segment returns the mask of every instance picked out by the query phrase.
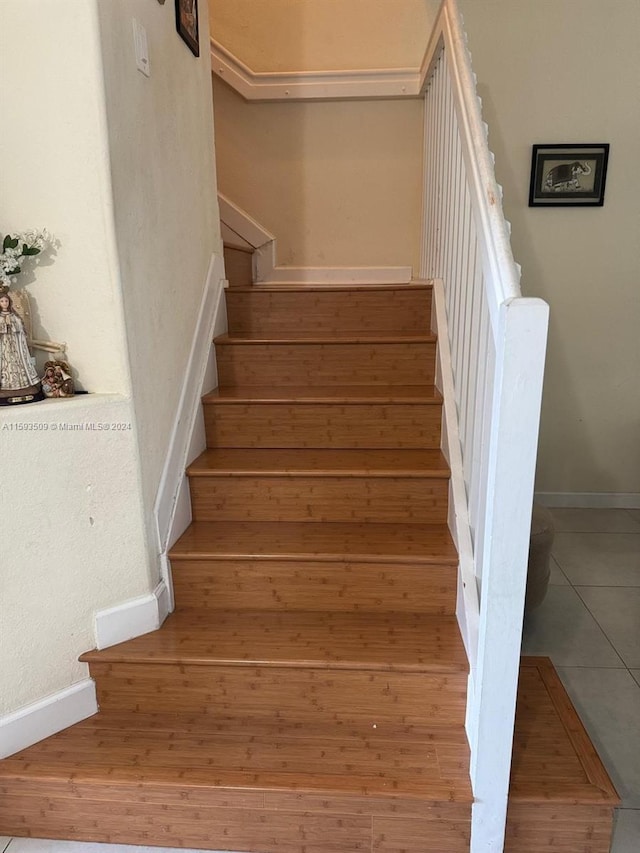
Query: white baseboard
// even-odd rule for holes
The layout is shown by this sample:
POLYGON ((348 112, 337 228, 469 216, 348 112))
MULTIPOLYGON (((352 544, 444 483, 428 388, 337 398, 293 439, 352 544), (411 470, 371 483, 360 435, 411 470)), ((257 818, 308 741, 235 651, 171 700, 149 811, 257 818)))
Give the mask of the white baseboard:
POLYGON ((576 492, 557 493, 551 492, 536 492, 534 498, 539 504, 550 507, 563 508, 609 508, 636 509, 640 508, 640 493, 576 492))
POLYGON ((189 516, 185 522, 183 508, 184 500, 180 502, 188 456, 204 383, 209 370, 212 341, 217 326, 222 326, 226 331, 226 317, 223 282, 224 278, 224 263, 222 255, 213 255, 210 263, 181 394, 154 508, 157 532, 157 545, 160 556, 162 578, 167 589, 169 600, 169 610, 173 609, 172 586, 168 562, 164 557, 171 543, 184 528, 176 532, 176 520, 181 524, 189 524, 189 516))
POLYGON ((157 586, 153 592, 147 595, 134 598, 113 607, 97 612, 95 618, 95 627, 96 647, 101 650, 158 629, 170 611, 170 600, 168 588, 163 579, 157 586))
POLYGON ((306 284, 327 285, 400 284, 410 283, 412 276, 412 270, 411 266, 353 267, 295 267, 275 266, 269 275, 260 279, 258 283, 285 285, 302 285, 306 284))
POLYGON ((0 718, 0 759, 14 754, 48 737, 97 713, 98 709, 94 680, 88 678, 63 690, 0 718))

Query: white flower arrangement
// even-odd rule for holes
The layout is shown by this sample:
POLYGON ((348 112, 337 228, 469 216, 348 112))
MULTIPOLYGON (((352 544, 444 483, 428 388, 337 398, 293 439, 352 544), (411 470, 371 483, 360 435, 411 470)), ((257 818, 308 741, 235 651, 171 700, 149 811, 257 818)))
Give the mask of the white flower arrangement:
POLYGON ((2 243, 2 252, 0 252, 0 284, 8 286, 12 283, 12 279, 21 272, 24 260, 39 254, 46 247, 53 244, 53 240, 50 234, 45 230, 31 230, 17 234, 7 234, 2 243))

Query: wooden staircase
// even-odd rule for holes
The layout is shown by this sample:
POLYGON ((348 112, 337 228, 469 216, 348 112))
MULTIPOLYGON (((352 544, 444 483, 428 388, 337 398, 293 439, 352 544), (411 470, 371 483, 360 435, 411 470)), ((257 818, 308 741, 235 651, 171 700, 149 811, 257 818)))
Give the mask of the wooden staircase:
MULTIPOLYGON (((469 850, 472 797, 464 722, 468 664, 455 619, 457 556, 447 527, 449 471, 440 450, 441 397, 434 388, 436 340, 431 333, 431 288, 420 284, 350 288, 240 287, 227 291, 229 334, 215 341, 221 387, 203 399, 209 448, 188 468, 194 521, 170 553, 177 609, 158 631, 83 657, 96 681, 100 708, 97 715, 0 763, 0 830, 1 834, 266 853, 350 853, 356 851, 459 853, 469 850)), ((538 759, 548 749, 561 758, 565 801, 578 802, 569 791, 571 773, 583 773, 575 738, 560 742, 567 725, 551 726, 552 709, 538 732, 535 703, 522 720, 509 851, 538 851, 540 812, 528 809, 554 798, 538 759), (533 774, 547 785, 541 799, 526 780, 533 774)), ((550 849, 602 852, 613 800, 593 795, 588 778, 583 793, 599 845, 550 849)), ((537 693, 536 676, 526 679, 528 698, 537 693)))

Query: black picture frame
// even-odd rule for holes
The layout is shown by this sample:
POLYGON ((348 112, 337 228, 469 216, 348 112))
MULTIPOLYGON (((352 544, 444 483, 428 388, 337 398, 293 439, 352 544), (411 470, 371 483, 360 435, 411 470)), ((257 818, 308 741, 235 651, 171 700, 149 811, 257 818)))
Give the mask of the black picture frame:
POLYGON ((176 20, 176 28, 178 33, 196 57, 200 56, 199 42, 198 0, 175 0, 176 20))
POLYGON ((609 143, 582 144, 562 144, 537 144, 532 146, 532 157, 529 202, 529 207, 603 206, 609 151, 609 143))

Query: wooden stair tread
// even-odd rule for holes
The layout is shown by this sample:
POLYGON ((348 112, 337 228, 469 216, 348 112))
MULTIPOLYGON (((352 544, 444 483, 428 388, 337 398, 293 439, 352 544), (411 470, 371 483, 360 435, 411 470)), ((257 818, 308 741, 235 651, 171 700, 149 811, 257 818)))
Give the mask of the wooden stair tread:
POLYGON ((329 523, 311 524, 304 522, 193 522, 169 552, 172 559, 252 559, 340 561, 430 563, 457 565, 457 553, 446 525, 432 525, 377 523, 329 523))
POLYGON ((339 386, 333 385, 316 387, 302 386, 227 386, 219 387, 202 398, 203 404, 270 403, 312 402, 317 403, 324 402, 334 404, 376 404, 411 403, 442 405, 442 397, 435 387, 431 385, 365 386, 339 386))
POLYGON ((321 793, 342 796, 403 796, 429 802, 472 802, 468 774, 469 752, 463 727, 420 732, 409 727, 401 735, 375 723, 347 727, 309 722, 278 724, 257 718, 196 718, 178 715, 149 715, 136 712, 102 712, 0 763, 0 783, 37 782, 49 786, 72 779, 74 785, 107 783, 112 789, 119 784, 137 786, 130 794, 134 799, 144 785, 176 786, 185 791, 191 788, 254 791, 288 791, 321 793))
POLYGON ((549 658, 523 657, 521 663, 517 702, 509 802, 590 804, 599 803, 615 806, 621 801, 579 718, 549 658))
POLYGON ((378 335, 374 334, 364 335, 360 334, 330 335, 319 336, 315 333, 306 334, 302 333, 296 336, 260 338, 223 334, 213 339, 216 345, 258 346, 269 345, 277 346, 290 345, 327 345, 331 346, 340 345, 369 344, 412 344, 436 343, 437 338, 434 334, 418 335, 412 334, 378 335))
POLYGON ((80 660, 91 663, 163 663, 201 665, 242 665, 409 672, 458 673, 467 671, 468 665, 455 617, 426 614, 417 614, 287 611, 218 611, 182 610, 174 613, 165 621, 161 629, 107 649, 83 654, 80 660))
POLYGON ((370 291, 421 290, 433 290, 433 284, 427 280, 414 280, 406 283, 373 284, 335 284, 331 285, 318 283, 303 284, 297 283, 285 284, 287 283, 273 284, 256 282, 251 286, 233 288, 237 292, 253 293, 258 292, 276 292, 287 291, 307 293, 312 292, 350 291, 356 293, 370 291))
POLYGON ((187 472, 190 477, 225 476, 257 476, 261 475, 319 477, 333 476, 422 477, 445 478, 449 476, 449 468, 440 450, 430 449, 419 450, 413 449, 390 450, 384 449, 310 449, 210 448, 205 451, 188 467, 187 472))

